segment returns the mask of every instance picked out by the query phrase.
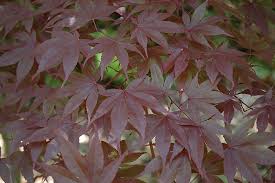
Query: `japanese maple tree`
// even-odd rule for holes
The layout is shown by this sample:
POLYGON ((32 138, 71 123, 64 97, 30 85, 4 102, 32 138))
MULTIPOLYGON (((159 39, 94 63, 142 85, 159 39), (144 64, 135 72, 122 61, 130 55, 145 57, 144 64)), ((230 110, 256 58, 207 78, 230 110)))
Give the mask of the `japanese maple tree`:
POLYGON ((6 183, 16 183, 23 179, 29 183, 52 178, 55 183, 176 183, 203 182, 210 183, 233 182, 268 183, 275 182, 275 93, 273 87, 275 83, 275 66, 274 62, 275 46, 275 3, 271 0, 76 0, 5 0, 0 3, 0 130, 4 144, 0 148, 0 178, 6 183), (267 68, 269 75, 261 75, 262 68, 267 68))

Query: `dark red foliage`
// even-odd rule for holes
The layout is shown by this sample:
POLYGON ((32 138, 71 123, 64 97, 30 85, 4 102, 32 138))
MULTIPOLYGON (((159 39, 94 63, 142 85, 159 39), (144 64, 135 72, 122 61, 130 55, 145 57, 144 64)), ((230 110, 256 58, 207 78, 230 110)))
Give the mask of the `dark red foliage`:
POLYGON ((161 183, 189 183, 194 176, 194 182, 220 183, 224 177, 229 183, 238 182, 262 183, 275 181, 275 133, 275 99, 272 79, 259 79, 250 63, 251 59, 261 60, 274 70, 274 3, 265 1, 173 0, 19 0, 0 2, 0 131, 7 146, 0 154, 0 176, 5 183, 14 183, 20 174, 30 183, 39 177, 46 178, 50 176, 58 183, 137 183, 148 182, 145 177, 149 177, 161 183), (253 98, 252 105, 246 104, 243 98, 253 98), (89 141, 81 144, 80 139, 85 134, 89 141))

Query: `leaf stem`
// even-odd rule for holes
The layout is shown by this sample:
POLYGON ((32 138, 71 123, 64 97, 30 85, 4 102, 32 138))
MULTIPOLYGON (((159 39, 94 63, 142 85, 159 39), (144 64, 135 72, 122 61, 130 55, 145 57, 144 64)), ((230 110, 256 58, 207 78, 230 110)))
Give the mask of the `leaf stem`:
POLYGON ((155 154, 153 144, 151 139, 149 142, 149 143, 151 154, 153 160, 155 158, 155 154))
POLYGON ((116 73, 116 74, 109 82, 104 85, 104 87, 107 87, 109 85, 122 74, 122 70, 120 70, 120 71, 116 73))

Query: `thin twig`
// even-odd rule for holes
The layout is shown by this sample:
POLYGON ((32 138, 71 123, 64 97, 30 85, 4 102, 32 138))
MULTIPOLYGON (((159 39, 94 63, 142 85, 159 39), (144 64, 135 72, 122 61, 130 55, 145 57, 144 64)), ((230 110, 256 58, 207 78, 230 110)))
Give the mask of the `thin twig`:
POLYGON ((93 22, 93 24, 97 32, 99 32, 99 31, 96 24, 94 19, 92 20, 93 22))
MULTIPOLYGON (((253 108, 241 100, 240 98, 236 97, 238 100, 248 108, 251 110, 253 110, 253 108)), ((243 109, 245 113, 247 110, 243 109)))
POLYGON ((104 85, 104 87, 107 87, 109 85, 122 74, 122 70, 120 70, 120 71, 116 73, 116 74, 109 82, 104 85))
POLYGON ((149 142, 149 143, 151 154, 153 160, 155 158, 155 154, 153 144, 151 139, 149 142))
POLYGON ((178 109, 182 112, 183 112, 183 114, 187 116, 187 119, 188 117, 191 121, 192 120, 191 117, 189 117, 189 115, 181 109, 181 107, 176 104, 170 96, 167 97, 170 99, 173 104, 175 104, 178 109))

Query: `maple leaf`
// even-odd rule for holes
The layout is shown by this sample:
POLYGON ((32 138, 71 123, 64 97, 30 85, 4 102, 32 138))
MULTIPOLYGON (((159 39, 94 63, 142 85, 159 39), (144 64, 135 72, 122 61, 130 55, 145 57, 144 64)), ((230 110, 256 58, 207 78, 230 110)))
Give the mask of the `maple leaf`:
POLYGON ((0 12, 1 19, 0 21, 0 25, 4 27, 5 31, 5 36, 16 26, 17 22, 21 21, 27 31, 30 32, 31 32, 31 30, 33 22, 33 13, 30 9, 30 4, 29 0, 24 0, 22 4, 20 6, 18 3, 12 2, 7 3, 2 7, 1 5, 0 12))
POLYGON ((231 36, 223 30, 217 26, 215 24, 222 19, 218 18, 219 17, 204 18, 205 12, 206 14, 206 9, 208 2, 209 1, 206 1, 203 3, 195 9, 191 17, 184 11, 183 10, 182 19, 184 26, 184 32, 187 36, 188 38, 208 47, 210 47, 210 46, 205 36, 222 35, 226 35, 231 36))
POLYGON ((270 77, 263 80, 257 76, 258 70, 253 70, 254 65, 250 65, 251 56, 256 57, 271 65, 274 52, 271 24, 275 22, 275 18, 272 8, 274 4, 270 1, 233 3, 229 1, 206 0, 202 2, 197 0, 154 0, 17 0, 0 2, 0 32, 2 36, 0 48, 0 132, 7 147, 4 153, 0 151, 0 177, 6 182, 17 182, 17 172, 25 178, 27 182, 33 182, 38 178, 52 176, 55 182, 64 183, 144 183, 143 178, 147 177, 161 183, 189 182, 193 173, 197 175, 192 181, 211 183, 222 183, 221 177, 227 176, 228 181, 259 183, 275 180, 274 125, 274 94, 270 77), (259 97, 250 107, 239 99, 239 94, 244 94, 249 97, 259 97), (261 169, 272 170, 271 178, 261 174, 257 167, 259 163, 261 169), (236 110, 250 122, 237 120, 236 110), (242 114, 242 104, 249 108, 248 114, 242 114), (149 163, 140 162, 149 156, 153 157, 149 163), (117 73, 104 72, 108 66, 117 73), (119 65, 109 65, 115 59, 119 65), (82 137, 87 136, 88 143, 82 141, 82 137), (257 122, 257 132, 252 132, 257 122), (241 176, 235 176, 237 170, 241 176), (64 83, 60 87, 60 79, 64 83))
POLYGON ((233 68, 234 64, 238 64, 238 66, 248 67, 247 63, 241 58, 245 55, 245 53, 235 50, 226 47, 226 44, 222 44, 220 47, 212 49, 204 54, 205 57, 201 60, 205 61, 205 69, 208 76, 211 82, 214 83, 219 73, 223 75, 226 78, 233 83, 234 83, 233 78, 233 68))
MULTIPOLYGON (((21 119, 16 119, 18 120, 11 121, 7 124, 3 130, 3 131, 7 131, 13 129, 13 139, 11 143, 10 153, 13 153, 18 148, 23 145, 26 145, 31 143, 42 142, 48 139, 51 139, 55 137, 55 134, 51 133, 55 130, 59 128, 62 129, 70 134, 68 129, 72 128, 77 131, 77 130, 80 126, 76 124, 74 124, 71 120, 67 118, 62 120, 61 116, 56 116, 49 119, 45 118, 42 114, 29 113, 28 115, 21 115, 21 119)), ((76 133, 71 135, 71 138, 79 138, 76 136, 80 136, 80 135, 76 133)))
POLYGON ((268 27, 267 15, 265 9, 258 4, 253 2, 254 3, 248 2, 245 2, 241 8, 243 10, 249 21, 255 23, 260 29, 260 30, 264 35, 268 35, 269 32, 268 27))
POLYGON ((182 119, 181 125, 183 129, 184 133, 182 133, 182 142, 181 142, 185 148, 186 148, 189 155, 192 159, 196 165, 197 168, 202 177, 206 178, 207 176, 205 174, 203 167, 203 159, 205 148, 204 144, 205 144, 216 153, 221 157, 224 157, 224 153, 222 145, 218 136, 219 135, 221 135, 228 134, 226 130, 215 120, 210 119, 206 121, 204 121, 195 116, 191 116, 191 118, 189 119, 182 119))
POLYGON ((64 82, 63 80, 63 85, 67 80, 69 76, 74 69, 78 62, 79 58, 80 52, 86 53, 84 48, 83 50, 83 44, 82 40, 79 40, 79 36, 77 32, 74 34, 69 33, 69 32, 60 31, 56 31, 51 34, 53 38, 46 41, 40 44, 36 49, 36 58, 39 65, 38 69, 35 75, 39 74, 41 72, 49 69, 53 67, 54 67, 62 62, 65 75, 64 82))
POLYGON ((39 87, 37 86, 20 88, 18 89, 14 86, 7 86, 2 89, 2 93, 6 95, 6 98, 4 102, 4 106, 10 106, 15 104, 18 103, 18 107, 17 105, 16 108, 18 112, 22 111, 23 107, 26 102, 30 102, 29 108, 29 112, 33 111, 36 109, 48 99, 50 99, 56 93, 54 89, 49 88, 45 87, 39 87))
POLYGON ((270 90, 266 92, 266 94, 256 100, 252 105, 257 107, 247 114, 249 116, 257 116, 257 127, 260 132, 262 132, 266 130, 268 123, 269 123, 273 126, 275 126, 275 116, 273 110, 274 112, 275 106, 275 102, 273 96, 273 91, 271 88, 270 90))
POLYGON ((89 21, 97 19, 101 20, 105 20, 109 18, 107 17, 112 13, 118 8, 113 6, 108 5, 108 2, 105 0, 97 0, 93 1, 85 0, 80 0, 75 4, 79 7, 76 9, 68 10, 64 10, 63 14, 60 16, 64 18, 60 20, 54 20, 56 21, 54 25, 52 26, 57 27, 70 27, 74 30, 75 30, 87 24, 89 21))
POLYGON ((56 10, 56 9, 62 5, 66 5, 67 6, 72 3, 71 0, 35 0, 34 3, 34 4, 39 5, 39 7, 37 11, 34 13, 37 15, 49 12, 50 11, 56 10))
POLYGON ((220 113, 217 109, 213 104, 224 102, 230 99, 231 97, 222 93, 218 91, 213 90, 214 88, 209 81, 209 80, 204 81, 204 82, 199 84, 198 81, 198 75, 196 75, 193 79, 186 82, 184 87, 183 88, 183 92, 181 98, 181 103, 184 111, 185 111, 191 114, 191 116, 196 116, 197 112, 198 111, 202 112, 205 116, 206 119, 210 117, 220 118, 222 117, 220 113))
POLYGON ((220 183, 224 182, 216 175, 222 175, 224 174, 223 167, 223 159, 212 151, 209 151, 203 161, 204 167, 205 165, 206 174, 208 178, 209 182, 214 183, 220 183))
POLYGON ((187 40, 185 39, 177 39, 177 41, 169 50, 169 54, 170 54, 166 61, 163 65, 164 69, 165 72, 169 72, 172 68, 173 70, 173 71, 175 78, 179 77, 187 68, 190 62, 190 60, 197 60, 201 58, 202 56, 202 51, 200 51, 187 40))
POLYGON ((147 123, 148 125, 146 131, 146 139, 152 139, 154 136, 156 139, 156 147, 160 154, 163 163, 165 163, 169 150, 171 143, 171 137, 173 136, 177 142, 181 144, 181 146, 185 147, 189 155, 193 160, 197 166, 201 174, 204 175, 203 170, 202 164, 202 160, 204 152, 204 144, 206 144, 214 151, 223 157, 223 150, 222 145, 217 135, 227 133, 224 129, 214 121, 209 120, 205 122, 196 122, 190 119, 181 118, 172 113, 165 116, 156 116, 152 115, 147 117, 147 123))
POLYGON ((138 42, 143 48, 147 56, 147 50, 148 38, 152 39, 155 42, 161 46, 167 49, 168 48, 168 44, 165 38, 161 33, 161 32, 168 33, 175 33, 180 32, 180 26, 175 23, 168 21, 164 21, 169 15, 165 14, 157 13, 157 11, 144 11, 136 18, 138 19, 132 19, 132 21, 135 25, 136 26, 135 30, 131 33, 131 39, 136 38, 138 42))
POLYGON ((158 178, 158 182, 163 183, 171 183, 175 180, 179 182, 185 183, 189 183, 191 178, 191 166, 187 156, 183 153, 179 153, 177 156, 163 167, 161 158, 157 157, 151 160, 146 166, 142 174, 149 174, 153 173, 160 172, 160 175, 156 178, 158 178))
MULTIPOLYGON (((167 13, 170 15, 172 15, 175 10, 181 6, 181 2, 178 0, 153 0, 155 1, 147 0, 142 1, 136 0, 138 1, 131 0, 129 1, 123 1, 118 3, 121 7, 126 6, 132 5, 133 7, 133 9, 128 13, 126 13, 122 10, 118 8, 116 12, 121 15, 121 19, 119 19, 115 20, 115 24, 119 24, 124 25, 129 23, 132 18, 136 19, 135 18, 134 14, 141 13, 146 11, 150 12, 152 11, 156 12, 161 11, 165 6, 167 9, 167 13)), ((127 30, 126 26, 120 26, 119 29, 124 31, 127 30)))
POLYGON ((10 85, 2 89, 2 94, 6 94, 7 97, 6 98, 4 102, 4 106, 9 106, 15 104, 19 102, 19 104, 17 110, 18 111, 20 111, 22 108, 25 102, 30 100, 35 95, 33 91, 35 87, 33 88, 30 87, 22 88, 19 89, 17 91, 16 88, 13 84, 13 86, 10 85))
POLYGON ((152 85, 156 85, 157 87, 161 88, 165 91, 169 92, 170 89, 174 83, 173 80, 174 78, 170 75, 168 75, 164 80, 163 76, 163 73, 161 69, 158 64, 153 63, 155 64, 151 64, 150 69, 151 77, 151 81, 152 85))
POLYGON ((115 138, 119 138, 122 132, 125 128, 129 118, 129 121, 138 131, 143 138, 144 136, 146 123, 145 118, 143 106, 147 107, 153 110, 160 112, 167 112, 164 108, 158 101, 151 93, 150 87, 143 83, 143 79, 137 79, 130 84, 125 90, 115 89, 107 90, 101 94, 108 97, 100 104, 93 117, 91 121, 92 122, 100 118, 106 114, 111 112, 112 133, 115 138), (146 91, 147 87, 149 89, 146 91))
POLYGON ((150 140, 155 137, 156 139, 156 148, 159 152, 164 166, 166 159, 166 158, 168 154, 172 136, 178 141, 181 142, 181 133, 185 132, 181 129, 181 128, 179 124, 178 124, 180 120, 176 115, 172 113, 168 113, 167 115, 147 115, 146 118, 147 123, 146 130, 146 141, 150 140))
MULTIPOLYGON (((22 152, 20 151, 18 151, 10 155, 6 160, 7 163, 5 163, 11 167, 15 167, 19 169, 16 170, 19 170, 22 174, 22 175, 28 182, 33 183, 34 183, 33 173, 32 168, 33 165, 31 160, 29 152, 26 150, 22 152)), ((16 182, 17 179, 16 178, 12 172, 13 171, 10 171, 11 177, 11 182, 16 182)))
POLYGON ((180 0, 156 0, 152 1, 148 0, 143 1, 135 0, 128 0, 123 4, 128 4, 135 5, 133 10, 129 13, 128 17, 134 14, 142 11, 151 10, 161 10, 161 8, 165 7, 167 8, 167 12, 171 14, 177 9, 175 8, 179 8, 181 4, 180 0))
POLYGON ((16 71, 17 83, 18 84, 23 80, 30 71, 34 63, 34 50, 36 46, 36 33, 32 32, 30 36, 27 32, 17 33, 18 40, 19 38, 23 44, 19 47, 6 52, 0 56, 0 67, 12 65, 18 63, 16 71))
POLYGON ((6 159, 1 159, 0 162, 0 167, 1 169, 0 176, 5 183, 11 183, 11 179, 10 181, 11 174, 7 165, 4 160, 6 159))
POLYGON ((224 171, 229 183, 233 183, 233 180, 236 173, 237 167, 243 177, 252 183, 259 183, 263 182, 263 181, 255 163, 265 165, 271 165, 275 164, 275 153, 271 150, 264 146, 271 144, 274 140, 274 134, 267 132, 249 133, 249 128, 254 125, 254 120, 249 120, 238 125, 231 135, 226 135, 225 139, 227 143, 227 146, 224 153, 225 157, 224 158, 224 171))
POLYGON ((91 138, 89 147, 89 151, 85 157, 81 155, 79 151, 70 141, 66 140, 65 134, 59 130, 57 140, 62 156, 66 166, 66 168, 61 166, 55 165, 50 165, 42 164, 42 166, 46 172, 53 176, 55 180, 59 180, 62 182, 66 181, 73 182, 80 182, 87 183, 91 181, 106 183, 111 183, 115 177, 119 167, 127 153, 122 154, 119 158, 104 166, 103 152, 102 145, 96 133, 91 138))
POLYGON ((0 86, 1 90, 6 87, 7 84, 8 86, 8 81, 13 80, 14 80, 15 77, 16 76, 9 72, 0 72, 0 86))
POLYGON ((129 63, 128 52, 125 50, 129 50, 138 53, 142 55, 139 51, 135 46, 134 44, 128 43, 122 40, 122 38, 116 38, 102 37, 92 41, 91 44, 95 44, 95 46, 90 53, 88 58, 89 58, 100 52, 102 52, 102 56, 100 64, 100 73, 102 79, 103 77, 104 71, 109 63, 110 63, 115 56, 116 56, 120 63, 124 72, 127 77, 127 68, 129 63))
POLYGON ((86 101, 86 109, 88 116, 88 121, 90 121, 91 116, 95 108, 97 103, 98 95, 99 90, 103 90, 103 88, 99 85, 98 85, 93 77, 89 77, 85 75, 82 75, 78 73, 73 73, 70 77, 71 84, 67 85, 58 92, 58 94, 61 97, 68 96, 72 96, 71 97, 68 101, 64 109, 64 111, 63 115, 66 116, 73 112, 76 109, 84 102, 82 101, 86 101))
POLYGON ((225 93, 230 96, 232 96, 232 99, 230 99, 226 101, 219 104, 218 105, 217 107, 222 111, 223 111, 224 117, 224 121, 227 123, 231 123, 232 120, 234 116, 234 111, 236 110, 241 112, 242 111, 242 107, 240 103, 240 102, 233 98, 236 92, 234 88, 232 90, 224 92, 225 93))
POLYGON ((140 59, 140 55, 133 55, 131 58, 131 62, 129 63, 129 67, 132 68, 136 68, 138 76, 141 78, 145 77, 148 73, 152 64, 156 63, 157 64, 161 67, 162 63, 162 56, 165 56, 167 53, 168 52, 161 47, 159 46, 154 46, 149 48, 148 47, 147 54, 149 56, 142 59, 140 59))

